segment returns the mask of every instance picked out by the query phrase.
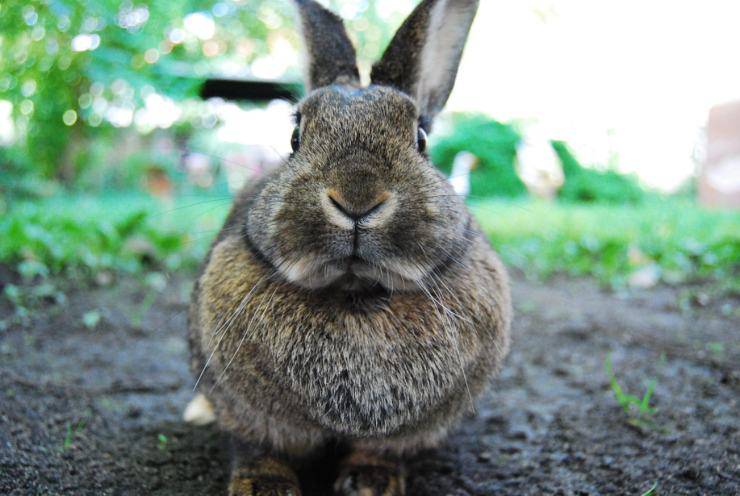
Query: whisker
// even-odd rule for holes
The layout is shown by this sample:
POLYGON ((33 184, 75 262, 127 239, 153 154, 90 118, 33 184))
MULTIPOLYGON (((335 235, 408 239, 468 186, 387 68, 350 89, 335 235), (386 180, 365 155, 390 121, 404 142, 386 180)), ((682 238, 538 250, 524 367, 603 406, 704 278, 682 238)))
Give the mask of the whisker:
POLYGON ((197 206, 211 203, 216 202, 232 202, 232 196, 223 196, 190 204, 173 208, 171 209, 160 211, 153 214, 154 217, 158 217, 197 206))
MULTIPOLYGON (((231 324, 244 309, 248 300, 251 296, 259 284, 263 281, 264 277, 261 277, 248 293, 243 297, 239 305, 232 315, 225 324, 224 332, 222 334, 210 354, 204 365, 202 370, 199 375, 193 388, 193 391, 195 391, 205 371, 212 359, 215 353, 226 334, 226 332, 231 324)), ((209 346, 215 336, 219 334, 224 324, 224 320, 222 318, 222 323, 218 325, 216 329, 212 334, 209 340, 209 346)))
MULTIPOLYGON (((476 410, 470 389, 461 355, 458 346, 457 340, 448 334, 447 337, 449 341, 451 341, 452 346, 457 356, 461 371, 468 395, 472 410, 476 410)), ((435 311, 439 318, 445 321, 449 327, 449 331, 451 331, 453 326, 448 315, 448 317, 444 317, 439 313, 439 308, 446 309, 446 308, 442 302, 435 299, 430 290, 421 281, 419 284, 420 289, 424 292, 433 304, 435 311)), ((447 326, 442 325, 445 330, 447 335, 447 326)))
MULTIPOLYGON (((221 380, 225 375, 229 367, 237 355, 249 332, 252 323, 257 316, 257 312, 255 312, 249 322, 238 344, 236 349, 212 386, 211 391, 221 380)), ((279 286, 275 286, 273 292, 264 305, 264 309, 260 315, 259 320, 261 321, 268 309, 268 302, 270 307, 279 286)))
MULTIPOLYGON (((216 153, 205 150, 187 147, 185 152, 195 154, 195 153, 204 155, 217 160, 223 164, 239 167, 240 168, 251 172, 262 171, 266 168, 261 164, 246 164, 216 153)), ((274 161, 274 166, 279 166, 284 162, 286 157, 284 153, 280 153, 274 146, 270 145, 270 147, 275 153, 278 159, 274 161)))

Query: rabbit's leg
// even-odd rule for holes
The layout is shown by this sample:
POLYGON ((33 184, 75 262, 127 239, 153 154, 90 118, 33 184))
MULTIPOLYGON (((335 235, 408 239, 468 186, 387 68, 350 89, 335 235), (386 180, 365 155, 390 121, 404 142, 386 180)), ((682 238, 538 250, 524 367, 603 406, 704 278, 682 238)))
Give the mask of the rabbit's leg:
POLYGON ((228 490, 229 496, 301 496, 299 481, 297 475, 285 460, 266 451, 252 447, 232 437, 232 468, 228 490))
POLYGON ((380 455, 362 450, 355 450, 340 463, 340 474, 335 483, 334 488, 335 494, 345 496, 400 496, 405 494, 405 476, 401 461, 395 458, 380 455))

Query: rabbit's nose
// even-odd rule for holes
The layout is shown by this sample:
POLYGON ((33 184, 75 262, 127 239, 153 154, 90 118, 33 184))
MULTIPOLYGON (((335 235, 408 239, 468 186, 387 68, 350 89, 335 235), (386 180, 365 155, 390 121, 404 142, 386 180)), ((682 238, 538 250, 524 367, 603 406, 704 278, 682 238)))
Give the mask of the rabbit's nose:
POLYGON ((372 227, 382 222, 390 212, 386 212, 393 202, 389 201, 393 198, 390 193, 386 191, 382 192, 375 196, 364 201, 353 201, 346 198, 335 189, 330 189, 326 191, 326 200, 322 202, 325 210, 330 221, 344 228, 354 228, 356 224, 362 224, 366 227, 372 227))

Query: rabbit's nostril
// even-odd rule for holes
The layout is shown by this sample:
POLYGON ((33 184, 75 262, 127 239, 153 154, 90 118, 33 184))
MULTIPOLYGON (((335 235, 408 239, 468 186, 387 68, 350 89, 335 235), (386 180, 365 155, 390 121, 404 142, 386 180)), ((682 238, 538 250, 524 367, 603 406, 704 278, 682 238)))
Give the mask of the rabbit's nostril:
POLYGON ((379 210, 390 196, 389 192, 384 192, 378 195, 368 202, 363 202, 364 204, 355 205, 345 200, 343 196, 333 189, 326 192, 332 206, 344 216, 356 222, 358 222, 379 210))
POLYGON ((335 208, 344 215, 348 217, 353 217, 341 199, 341 196, 332 191, 327 194, 330 201, 334 208, 335 208))

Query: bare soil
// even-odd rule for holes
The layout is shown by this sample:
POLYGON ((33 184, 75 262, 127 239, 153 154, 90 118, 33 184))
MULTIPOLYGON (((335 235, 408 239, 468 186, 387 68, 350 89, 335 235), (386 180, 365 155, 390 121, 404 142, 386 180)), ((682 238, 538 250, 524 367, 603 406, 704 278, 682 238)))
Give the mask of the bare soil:
MULTIPOLYGON (((738 415, 740 365, 738 301, 729 298, 694 305, 684 289, 663 288, 621 295, 603 291, 592 281, 556 280, 544 283, 514 279, 515 320, 512 351, 503 372, 472 414, 439 450, 423 453, 409 462, 409 495, 641 494, 655 485, 655 494, 740 494, 738 415), (658 411, 638 421, 618 405, 604 370, 606 354, 611 354, 617 380, 625 391, 641 397, 650 378, 658 383, 651 403, 658 411)), ((75 289, 73 281, 66 281, 66 303, 37 303, 25 324, 14 317, 15 309, 6 301, 0 304, 0 318, 10 325, 0 332, 0 494, 145 494, 178 495, 224 494, 228 465, 227 439, 212 426, 198 427, 183 424, 180 414, 191 396, 193 381, 187 369, 186 312, 190 277, 170 277, 167 287, 152 300, 140 279, 123 279, 107 287, 75 289), (83 314, 96 309, 102 317, 92 329, 83 324, 83 314)), ((304 492, 309 495, 328 494, 332 476, 327 460, 317 459, 303 469, 304 492)), ((0 272, 0 283, 8 281, 9 272, 0 272)))

